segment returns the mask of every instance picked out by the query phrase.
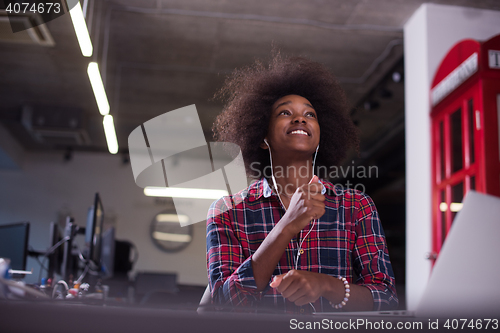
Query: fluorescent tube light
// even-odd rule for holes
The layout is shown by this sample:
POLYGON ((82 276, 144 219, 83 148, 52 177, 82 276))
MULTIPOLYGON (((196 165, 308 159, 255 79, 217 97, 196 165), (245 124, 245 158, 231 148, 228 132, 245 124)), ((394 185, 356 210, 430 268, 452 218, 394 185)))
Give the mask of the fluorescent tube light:
POLYGON ((147 196, 162 197, 190 198, 197 199, 218 199, 223 196, 227 196, 228 192, 224 190, 203 189, 191 188, 185 188, 163 187, 146 187, 144 190, 144 194, 147 196))
POLYGON ((161 232, 157 231, 153 232, 153 237, 158 240, 164 241, 181 242, 190 242, 192 238, 190 235, 186 234, 177 234, 161 232))
POLYGON ((103 121, 103 125, 109 152, 112 154, 116 154, 118 151, 118 144, 114 125, 113 121, 113 117, 110 115, 105 115, 103 121))
POLYGON ((108 101, 102 80, 97 63, 91 61, 88 66, 88 74, 91 84, 95 97, 99 110, 102 116, 109 114, 110 107, 108 101))
POLYGON ((156 221, 158 222, 177 223, 188 223, 189 221, 189 217, 185 215, 169 214, 160 214, 156 216, 156 221))
POLYGON ((92 56, 93 50, 92 44, 90 38, 86 24, 81 6, 79 2, 70 10, 70 14, 75 31, 83 56, 88 57, 92 56))

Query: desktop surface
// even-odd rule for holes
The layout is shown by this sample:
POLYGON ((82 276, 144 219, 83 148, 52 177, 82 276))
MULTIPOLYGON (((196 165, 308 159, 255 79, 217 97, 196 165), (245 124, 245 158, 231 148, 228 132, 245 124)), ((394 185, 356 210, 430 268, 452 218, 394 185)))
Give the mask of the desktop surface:
MULTIPOLYGON (((252 333, 302 331, 320 330, 324 331, 359 330, 363 332, 375 331, 380 333, 382 325, 386 328, 396 329, 398 324, 406 326, 403 331, 436 332, 435 328, 431 327, 431 323, 437 323, 437 319, 417 318, 403 318, 399 316, 386 316, 382 318, 371 317, 361 314, 357 317, 347 316, 331 316, 251 313, 237 312, 210 312, 199 314, 192 310, 180 310, 174 306, 162 309, 134 307, 130 306, 124 307, 105 305, 92 305, 62 301, 58 302, 11 301, 0 300, 0 332, 49 332, 53 333, 64 332, 81 333, 118 332, 122 333, 131 332, 201 332, 206 333, 215 332, 219 333, 224 332, 252 333)), ((439 319, 439 330, 443 328, 447 318, 439 319)), ((478 332, 465 326, 462 331, 478 332)))
POLYGON ((8 301, 0 300, 1 332, 49 332, 53 333, 102 332, 178 332, 223 332, 227 331, 248 332, 265 332, 269 331, 278 332, 289 328, 289 318, 282 315, 269 315, 240 313, 209 313, 201 315, 192 310, 178 310, 173 307, 160 309, 132 307, 103 306, 61 302, 44 302, 8 301))

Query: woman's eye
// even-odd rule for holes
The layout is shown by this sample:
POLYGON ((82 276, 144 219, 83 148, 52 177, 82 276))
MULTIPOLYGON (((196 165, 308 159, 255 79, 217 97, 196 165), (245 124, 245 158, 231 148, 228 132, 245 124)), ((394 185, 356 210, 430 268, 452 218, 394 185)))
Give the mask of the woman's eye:
POLYGON ((316 118, 316 114, 312 112, 308 112, 306 115, 309 117, 316 118))
POLYGON ((277 115, 288 115, 291 113, 287 110, 284 110, 282 111, 277 115))

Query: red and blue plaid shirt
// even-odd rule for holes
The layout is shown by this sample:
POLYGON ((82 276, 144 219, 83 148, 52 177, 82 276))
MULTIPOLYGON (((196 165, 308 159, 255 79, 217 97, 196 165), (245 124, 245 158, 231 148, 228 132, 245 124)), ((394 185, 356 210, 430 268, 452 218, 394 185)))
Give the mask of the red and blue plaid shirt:
MULTIPOLYGON (((374 302, 374 310, 382 310, 396 307, 398 303, 393 272, 388 253, 385 237, 376 208, 371 198, 365 194, 356 190, 339 188, 327 181, 322 180, 325 197, 325 214, 314 223, 313 229, 302 243, 303 254, 298 257, 297 269, 327 274, 336 277, 345 277, 349 282, 364 286, 371 290, 374 302)), ((208 213, 207 224, 207 261, 209 282, 212 294, 212 302, 217 305, 248 306, 257 308, 269 306, 282 309, 286 312, 311 312, 312 308, 309 304, 299 307, 283 298, 279 292, 269 286, 262 292, 257 292, 251 264, 252 256, 272 229, 285 213, 278 198, 272 191, 266 179, 262 178, 235 195, 223 197, 212 204, 208 213)), ((295 236, 288 245, 272 275, 284 274, 295 267, 299 245, 295 236)), ((314 303, 315 311, 334 311, 327 299, 321 297, 314 303)), ((300 240, 304 238, 312 226, 312 222, 300 232, 300 240)))

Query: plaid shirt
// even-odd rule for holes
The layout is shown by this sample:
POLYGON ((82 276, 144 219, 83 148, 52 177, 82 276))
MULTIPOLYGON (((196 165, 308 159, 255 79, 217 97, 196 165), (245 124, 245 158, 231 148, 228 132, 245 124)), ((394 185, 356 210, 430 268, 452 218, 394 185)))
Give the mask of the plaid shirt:
MULTIPOLYGON (((336 277, 344 277, 350 282, 367 287, 372 293, 375 311, 397 307, 398 302, 393 272, 388 253, 384 234, 375 205, 370 197, 363 193, 352 189, 343 190, 326 181, 322 180, 325 197, 325 214, 316 221, 312 230, 302 244, 303 254, 299 256, 297 269, 321 273, 336 277)), ((283 308, 285 312, 311 312, 312 308, 309 304, 299 307, 283 298, 276 290, 268 285, 263 292, 257 292, 251 264, 252 256, 275 225, 282 218, 284 211, 278 198, 272 191, 266 179, 262 178, 235 195, 223 197, 212 204, 208 213, 207 224, 207 263, 213 304, 254 307, 269 306, 276 308, 283 308)), ((274 271, 273 275, 283 274, 294 268, 299 246, 295 237, 289 243, 274 271)), ((321 297, 314 303, 315 311, 334 311, 328 300, 321 297)), ((312 223, 300 232, 300 241, 304 238, 311 227, 312 223)))

